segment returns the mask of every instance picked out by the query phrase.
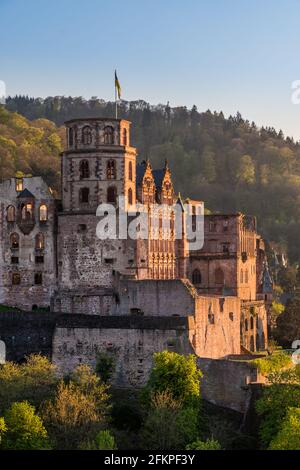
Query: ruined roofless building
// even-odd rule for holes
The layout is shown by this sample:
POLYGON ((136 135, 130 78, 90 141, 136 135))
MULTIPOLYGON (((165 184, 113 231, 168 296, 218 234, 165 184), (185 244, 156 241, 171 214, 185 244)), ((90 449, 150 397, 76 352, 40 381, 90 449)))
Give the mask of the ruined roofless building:
MULTIPOLYGON (((172 206, 178 199, 173 186, 170 168, 166 162, 160 170, 152 169, 149 161, 136 162, 136 149, 130 145, 130 122, 120 119, 88 118, 66 121, 67 147, 62 155, 61 207, 59 211, 50 191, 41 177, 11 179, 0 184, 1 210, 1 265, 0 298, 2 304, 19 307, 25 310, 49 306, 54 313, 74 313, 116 318, 116 325, 124 317, 140 315, 158 322, 163 318, 172 326, 181 318, 188 322, 186 343, 190 350, 203 357, 219 358, 247 351, 264 350, 267 345, 267 328, 266 301, 270 302, 270 289, 264 294, 267 267, 263 243, 256 231, 256 219, 240 214, 204 216, 204 247, 196 251, 190 251, 183 222, 181 239, 175 239, 171 219, 169 232, 164 232, 163 224, 159 221, 156 237, 151 230, 148 240, 116 239, 100 240, 95 233, 99 219, 95 214, 100 203, 118 204, 118 196, 125 196, 128 214, 138 201, 145 204, 151 227, 152 209, 162 203, 172 206)), ((117 334, 114 340, 89 338, 89 346, 95 350, 117 341, 117 334)), ((195 214, 203 210, 203 202, 187 200, 195 214)), ((168 337, 156 346, 168 348, 168 337)), ((76 363, 80 355, 73 354, 71 362, 76 363)), ((101 337, 107 333, 102 328, 101 337)), ((155 350, 154 340, 150 350, 155 350)))

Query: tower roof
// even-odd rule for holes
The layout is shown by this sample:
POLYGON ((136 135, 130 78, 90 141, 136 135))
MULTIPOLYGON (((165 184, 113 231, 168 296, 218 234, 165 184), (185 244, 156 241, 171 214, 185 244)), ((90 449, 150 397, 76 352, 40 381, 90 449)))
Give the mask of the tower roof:
POLYGON ((24 190, 19 193, 17 197, 20 198, 34 198, 34 196, 29 190, 25 188, 24 190))

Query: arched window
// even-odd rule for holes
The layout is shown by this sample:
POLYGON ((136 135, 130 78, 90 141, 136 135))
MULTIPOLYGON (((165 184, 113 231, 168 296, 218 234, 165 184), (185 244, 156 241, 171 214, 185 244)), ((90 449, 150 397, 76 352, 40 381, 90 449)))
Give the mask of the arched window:
POLYGON ((68 134, 69 146, 73 146, 74 142, 74 132, 73 128, 69 128, 68 134))
POLYGON ((38 233, 35 238, 35 248, 39 250, 44 249, 45 244, 44 239, 44 235, 42 233, 38 233))
POLYGON ((22 221, 28 221, 32 219, 33 215, 33 208, 31 203, 27 203, 22 205, 21 214, 22 221))
POLYGON ((13 249, 19 249, 19 235, 16 233, 12 233, 10 237, 10 247, 13 249))
POLYGON ((259 351, 260 349, 260 340, 258 332, 256 335, 256 351, 259 351))
POLYGON ((261 337, 260 348, 262 351, 265 350, 265 336, 264 332, 262 332, 261 337))
POLYGON ((114 160, 109 160, 107 163, 107 179, 116 179, 116 161, 114 160))
POLYGON ((110 145, 114 143, 114 129, 110 126, 106 126, 104 129, 104 143, 110 145))
POLYGON ((128 172, 128 176, 130 181, 133 181, 133 170, 132 163, 130 160, 129 165, 128 172))
POLYGON ((90 145, 92 142, 92 132, 90 126, 84 126, 82 130, 82 143, 85 145, 90 145))
POLYGON ((89 188, 81 188, 79 192, 79 199, 80 203, 89 203, 89 188))
POLYGON ((39 208, 39 220, 42 222, 44 222, 48 220, 48 210, 46 205, 44 204, 42 204, 39 208))
POLYGON ((254 327, 254 321, 252 315, 250 318, 250 327, 252 331, 254 327))
POLYGON ((133 189, 129 188, 128 193, 128 204, 131 205, 133 204, 133 195, 132 190, 133 189))
POLYGON ((201 284, 202 280, 201 273, 199 269, 195 269, 192 274, 192 283, 195 284, 201 284))
POLYGON ((127 130, 125 127, 123 130, 123 145, 126 146, 128 145, 127 140, 127 130))
POLYGON ((221 268, 217 268, 215 271, 215 283, 219 285, 224 285, 224 273, 222 269, 221 268))
POLYGON ((244 280, 243 277, 243 271, 241 268, 240 275, 240 283, 242 284, 244 280))
POLYGON ((248 331, 248 321, 246 318, 245 323, 245 331, 248 331))
POLYGON ((115 187, 113 186, 109 186, 107 190, 107 202, 110 203, 115 204, 116 202, 117 196, 117 192, 115 187))
POLYGON ((14 222, 15 220, 15 207, 11 205, 9 207, 8 205, 7 212, 7 221, 10 222, 14 222))
POLYGON ((252 335, 250 338, 250 351, 253 352, 254 352, 254 338, 252 335))
POLYGON ((80 179, 82 179, 89 178, 90 174, 89 169, 89 162, 86 160, 82 160, 79 165, 80 179))
POLYGON ((245 273, 245 283, 248 283, 248 270, 246 270, 245 273))

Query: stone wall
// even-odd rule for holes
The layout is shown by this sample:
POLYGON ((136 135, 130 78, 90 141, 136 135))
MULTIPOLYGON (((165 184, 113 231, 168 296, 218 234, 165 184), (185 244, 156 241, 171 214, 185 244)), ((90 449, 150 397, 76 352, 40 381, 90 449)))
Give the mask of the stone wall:
POLYGON ((203 377, 201 381, 201 394, 204 399, 216 405, 231 409, 243 413, 247 412, 251 398, 251 383, 265 383, 264 377, 259 374, 256 368, 247 361, 233 360, 219 360, 198 358, 197 362, 199 369, 203 372, 203 377))
POLYGON ((53 348, 52 359, 61 373, 68 373, 80 363, 86 363, 95 367, 98 353, 110 354, 115 363, 115 372, 113 378, 114 384, 120 387, 140 387, 146 383, 153 363, 153 353, 158 351, 169 350, 185 354, 193 352, 188 339, 188 324, 186 318, 173 318, 113 317, 89 317, 89 320, 78 314, 75 319, 73 315, 62 317, 58 319, 53 341, 53 348))

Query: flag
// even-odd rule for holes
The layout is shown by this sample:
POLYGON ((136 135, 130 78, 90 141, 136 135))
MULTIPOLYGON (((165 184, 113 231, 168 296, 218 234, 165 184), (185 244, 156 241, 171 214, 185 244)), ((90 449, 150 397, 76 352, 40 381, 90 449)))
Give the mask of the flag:
POLYGON ((118 95, 119 100, 121 97, 121 87, 117 76, 117 72, 115 70, 115 87, 117 91, 118 95))

